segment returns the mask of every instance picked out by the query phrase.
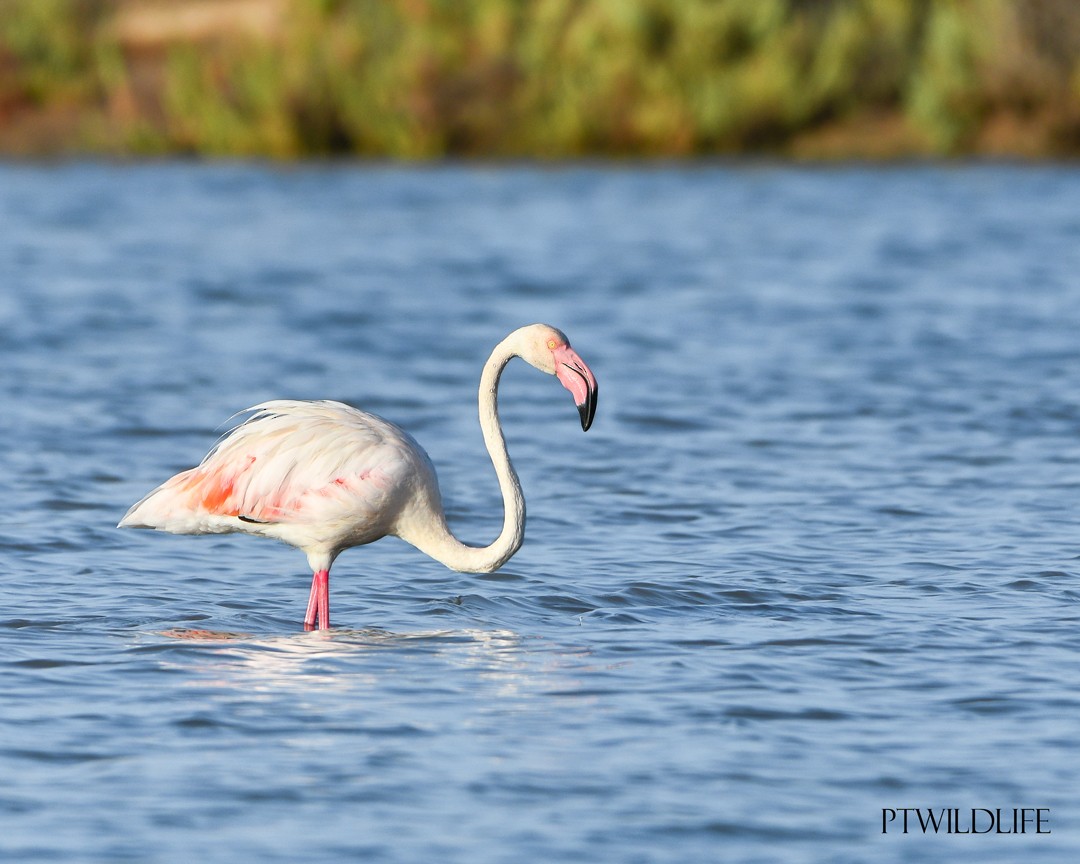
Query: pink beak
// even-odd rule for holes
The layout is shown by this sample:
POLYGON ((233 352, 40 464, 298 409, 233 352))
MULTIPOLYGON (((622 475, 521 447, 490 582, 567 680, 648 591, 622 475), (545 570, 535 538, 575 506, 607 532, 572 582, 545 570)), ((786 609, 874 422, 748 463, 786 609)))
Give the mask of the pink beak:
POLYGON ((575 351, 567 344, 553 350, 553 354, 556 364, 556 374, 561 383, 571 392, 578 408, 583 430, 588 430, 592 423, 596 410, 598 387, 595 377, 589 368, 575 351))

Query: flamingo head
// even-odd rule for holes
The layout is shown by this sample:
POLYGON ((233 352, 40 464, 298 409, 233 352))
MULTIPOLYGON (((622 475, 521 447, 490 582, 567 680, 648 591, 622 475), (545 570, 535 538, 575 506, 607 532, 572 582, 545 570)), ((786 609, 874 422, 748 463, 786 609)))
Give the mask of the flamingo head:
POLYGON ((534 324, 517 331, 519 356, 535 367, 549 374, 556 375, 565 388, 571 392, 579 412, 583 431, 590 428, 596 411, 598 386, 592 371, 572 348, 566 335, 556 328, 542 324, 534 324))

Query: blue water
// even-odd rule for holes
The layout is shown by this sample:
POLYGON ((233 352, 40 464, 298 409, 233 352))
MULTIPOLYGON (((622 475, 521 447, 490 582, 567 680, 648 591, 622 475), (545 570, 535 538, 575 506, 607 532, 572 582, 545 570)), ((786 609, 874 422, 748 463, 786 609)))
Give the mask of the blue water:
POLYGON ((1080 169, 991 166, 816 170, 768 166, 618 168, 266 166, 163 164, 0 166, 0 496, 0 859, 23 862, 773 862, 1064 862, 1080 853, 1080 169), (331 578, 334 631, 301 631, 310 575, 299 551, 251 537, 182 537, 114 528, 131 502, 209 449, 234 412, 271 397, 341 399, 386 416, 415 433, 437 464, 453 527, 465 541, 488 543, 501 526, 500 500, 475 419, 475 389, 486 354, 511 328, 541 320, 563 328, 600 380, 599 415, 587 434, 558 382, 517 363, 502 379, 503 422, 530 507, 526 545, 500 573, 457 575, 392 538, 342 555, 331 578), (1051 835, 882 835, 882 808, 1046 808, 1051 835))

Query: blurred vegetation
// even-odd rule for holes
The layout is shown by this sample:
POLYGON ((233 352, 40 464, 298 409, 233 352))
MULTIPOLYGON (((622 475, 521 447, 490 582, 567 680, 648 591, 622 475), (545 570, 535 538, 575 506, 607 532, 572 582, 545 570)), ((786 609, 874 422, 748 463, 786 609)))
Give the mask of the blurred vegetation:
POLYGON ((1080 154, 1080 4, 1072 0, 470 0, 0 0, 0 151, 11 153, 72 153, 258 155, 281 158, 334 154, 420 158, 451 155, 508 157, 639 156, 757 153, 829 158, 970 154, 1056 156, 1080 154), (172 27, 185 6, 202 16, 172 27))

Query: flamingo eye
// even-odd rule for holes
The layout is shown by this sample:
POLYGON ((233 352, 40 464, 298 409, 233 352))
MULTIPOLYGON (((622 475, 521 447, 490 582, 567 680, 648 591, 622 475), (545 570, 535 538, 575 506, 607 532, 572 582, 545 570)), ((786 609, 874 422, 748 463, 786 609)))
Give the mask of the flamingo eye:
POLYGON ((549 339, 547 343, 547 347, 553 351, 557 346, 557 342, 553 339, 549 339))

